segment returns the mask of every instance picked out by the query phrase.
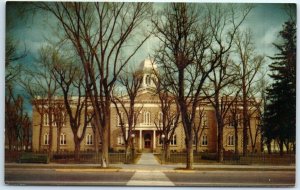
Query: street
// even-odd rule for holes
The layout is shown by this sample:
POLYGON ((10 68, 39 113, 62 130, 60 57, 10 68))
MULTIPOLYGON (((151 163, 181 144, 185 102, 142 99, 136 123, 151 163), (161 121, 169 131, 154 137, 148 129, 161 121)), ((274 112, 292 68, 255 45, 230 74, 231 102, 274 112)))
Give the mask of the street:
POLYGON ((83 169, 75 172, 71 169, 30 169, 6 168, 5 175, 5 183, 15 185, 63 185, 98 185, 121 186, 138 184, 144 186, 168 186, 172 185, 179 186, 278 186, 294 186, 295 182, 295 171, 187 171, 183 172, 175 171, 167 171, 163 172, 155 171, 138 171, 137 176, 145 176, 137 183, 129 183, 129 182, 136 172, 123 170, 117 171, 89 170, 83 169), (155 181, 156 177, 150 177, 159 173, 165 175, 166 181, 162 181, 161 177, 157 178, 157 184, 155 181), (171 183, 161 183, 167 181, 171 183), (151 179, 147 179, 148 175, 151 179))

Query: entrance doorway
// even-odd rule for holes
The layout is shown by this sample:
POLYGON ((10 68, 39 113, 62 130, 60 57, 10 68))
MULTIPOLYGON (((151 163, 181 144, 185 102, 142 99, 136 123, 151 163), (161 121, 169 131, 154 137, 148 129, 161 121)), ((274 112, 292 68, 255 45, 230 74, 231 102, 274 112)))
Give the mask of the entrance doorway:
POLYGON ((144 135, 144 148, 146 149, 150 149, 151 147, 151 134, 148 133, 144 135))

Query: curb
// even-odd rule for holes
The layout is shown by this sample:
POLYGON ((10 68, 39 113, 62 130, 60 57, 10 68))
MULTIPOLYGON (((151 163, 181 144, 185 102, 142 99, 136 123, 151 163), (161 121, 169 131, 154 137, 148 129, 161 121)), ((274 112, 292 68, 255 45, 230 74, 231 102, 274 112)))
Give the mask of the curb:
POLYGON ((230 167, 232 168, 225 167, 227 168, 211 167, 204 167, 202 168, 196 167, 192 170, 180 169, 173 168, 168 169, 162 168, 149 169, 139 168, 102 168, 95 166, 61 166, 52 166, 44 165, 41 167, 38 165, 33 166, 29 165, 13 165, 7 166, 6 164, 5 169, 6 170, 22 170, 39 169, 41 170, 50 169, 54 170, 58 172, 146 172, 153 173, 157 172, 178 173, 196 173, 205 172, 226 171, 232 172, 237 171, 243 171, 248 172, 255 171, 259 171, 263 172, 272 171, 276 172, 277 171, 289 171, 294 172, 296 171, 295 167, 279 168, 261 168, 257 167, 253 168, 238 168, 230 167))

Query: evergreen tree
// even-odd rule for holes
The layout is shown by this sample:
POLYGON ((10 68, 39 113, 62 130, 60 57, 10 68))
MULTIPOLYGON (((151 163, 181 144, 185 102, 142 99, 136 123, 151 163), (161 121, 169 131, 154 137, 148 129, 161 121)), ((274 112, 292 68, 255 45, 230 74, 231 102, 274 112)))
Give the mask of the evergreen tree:
POLYGON ((279 141, 280 152, 282 156, 284 144, 289 152, 289 144, 291 143, 294 145, 292 150, 295 150, 296 124, 296 23, 293 21, 287 21, 283 26, 283 30, 279 33, 281 38, 282 38, 282 42, 278 44, 274 44, 279 51, 275 56, 270 58, 273 60, 272 64, 269 66, 272 73, 270 76, 274 81, 270 88, 267 91, 267 101, 264 120, 264 136, 269 143, 271 139, 279 141))

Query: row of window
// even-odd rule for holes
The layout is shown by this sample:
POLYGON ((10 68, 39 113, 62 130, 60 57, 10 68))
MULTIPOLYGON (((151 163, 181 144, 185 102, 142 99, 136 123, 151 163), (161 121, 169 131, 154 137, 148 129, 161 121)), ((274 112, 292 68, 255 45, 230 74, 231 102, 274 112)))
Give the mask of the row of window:
MULTIPOLYGON (((144 111, 143 118, 143 124, 146 125, 151 125, 151 113, 147 111, 145 113, 144 111)), ((119 127, 121 124, 121 120, 122 119, 124 123, 124 113, 122 112, 121 111, 120 116, 118 115, 117 116, 117 123, 119 127), (121 118, 119 117, 122 116, 121 117, 121 118)), ((202 126, 203 126, 207 127, 208 125, 207 120, 208 122, 208 118, 206 113, 204 113, 203 118, 201 122, 202 122, 202 126)), ((161 125, 163 118, 163 113, 161 112, 160 111, 158 115, 159 117, 159 122, 161 125)))
MULTIPOLYGON (((228 135, 227 140, 227 145, 229 146, 233 146, 235 143, 235 139, 233 135, 228 135)), ((86 145, 93 145, 93 135, 91 134, 87 134, 86 137, 86 145)), ((203 135, 201 138, 200 144, 203 146, 207 146, 208 144, 208 139, 207 135, 203 135)), ((67 143, 66 138, 66 134, 64 133, 63 132, 60 136, 60 145, 66 145, 67 143)), ((177 145, 177 137, 175 133, 170 140, 170 145, 177 145)), ((124 145, 124 139, 122 135, 119 135, 117 138, 117 144, 120 145, 124 145)), ((46 133, 44 135, 44 145, 49 145, 49 135, 50 134, 46 133)), ((161 138, 159 138, 159 143, 160 145, 163 144, 163 139, 161 138)), ((196 142, 195 139, 194 139, 193 143, 195 146, 196 142)), ((135 139, 134 140, 135 142, 135 139)))
MULTIPOLYGON (((151 113, 147 111, 143 113, 143 124, 146 125, 151 125, 151 113)), ((44 126, 48 126, 50 125, 49 114, 47 113, 45 113, 43 117, 43 124, 44 126)), ((207 127, 208 125, 207 120, 208 122, 208 118, 206 113, 204 113, 202 121, 202 126, 203 126, 207 127)), ((65 112, 61 112, 62 124, 64 127, 66 122, 66 117, 65 112)), ((234 126, 234 120, 231 116, 229 119, 229 126, 234 126)), ((159 117, 160 124, 163 119, 163 113, 161 112, 160 111, 158 115, 159 117)), ((55 120, 54 114, 52 114, 52 122, 53 126, 56 126, 57 124, 55 120)), ((241 118, 239 113, 237 116, 236 120, 238 121, 238 125, 240 125, 241 118)), ((117 116, 117 121, 119 127, 121 124, 121 120, 119 116, 117 116)), ((120 114, 122 118, 123 120, 124 118, 124 114, 122 111, 120 114)), ((91 123, 88 123, 88 127, 91 127, 91 123)))
MULTIPOLYGON (((50 124, 49 114, 47 113, 46 112, 43 116, 43 125, 45 126, 49 126, 50 124)), ((65 112, 62 112, 61 119, 62 119, 61 123, 62 121, 62 126, 65 126, 66 121, 66 117, 65 112)), ((57 124, 54 117, 54 114, 52 114, 52 124, 53 126, 57 126, 57 124)), ((92 127, 91 123, 90 121, 87 125, 87 127, 92 127)), ((90 118, 91 117, 86 118, 89 120, 90 118)))
MULTIPOLYGON (((49 126, 50 124, 50 117, 48 113, 44 113, 43 118, 43 125, 45 126, 49 126)), ((61 112, 61 115, 59 116, 61 120, 60 122, 61 122, 64 127, 66 122, 66 117, 65 112, 61 112)), ((55 126, 57 125, 55 118, 55 115, 53 114, 51 115, 52 119, 52 125, 55 126)))
MULTIPOLYGON (((86 145, 93 145, 93 135, 91 134, 87 134, 86 137, 86 145)), ((63 132, 60 136, 60 145, 65 145, 67 144, 67 140, 65 132, 64 134, 63 132)), ((46 133, 44 135, 44 145, 49 145, 49 135, 50 134, 46 133)))

